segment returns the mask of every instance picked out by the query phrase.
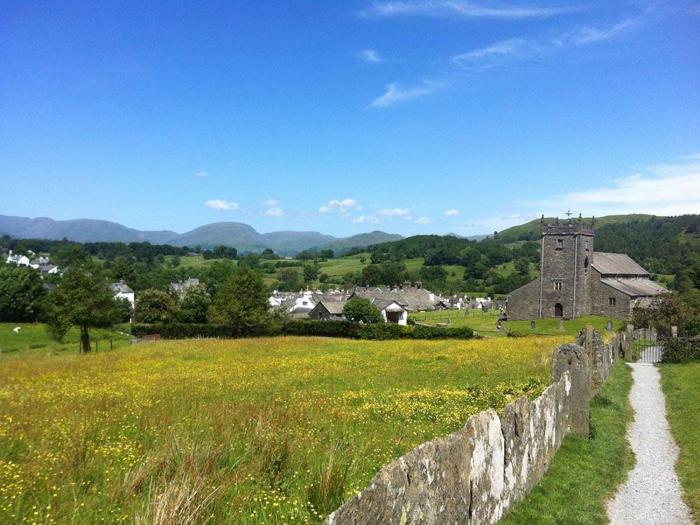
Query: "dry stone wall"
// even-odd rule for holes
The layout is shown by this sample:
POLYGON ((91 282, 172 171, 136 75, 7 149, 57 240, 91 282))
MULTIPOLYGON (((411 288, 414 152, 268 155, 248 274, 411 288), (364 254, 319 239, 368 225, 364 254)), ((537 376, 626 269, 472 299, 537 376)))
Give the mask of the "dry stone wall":
POLYGON ((496 522, 542 478, 568 431, 588 434, 588 409, 593 390, 591 377, 606 378, 617 353, 615 342, 605 345, 600 334, 595 333, 583 334, 578 340, 584 345, 564 345, 555 351, 552 384, 535 400, 522 397, 506 406, 500 416, 492 408, 470 417, 461 429, 445 437, 436 438, 421 445, 381 469, 369 486, 351 499, 326 518, 325 525, 410 524, 491 524, 496 522), (599 342, 588 346, 587 335, 599 342))

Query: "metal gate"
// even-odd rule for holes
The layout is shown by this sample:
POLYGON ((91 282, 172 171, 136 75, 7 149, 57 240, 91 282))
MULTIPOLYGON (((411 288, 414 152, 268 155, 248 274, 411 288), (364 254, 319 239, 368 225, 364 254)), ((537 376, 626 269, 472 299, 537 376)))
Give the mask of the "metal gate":
POLYGON ((647 345, 639 345, 637 354, 638 358, 637 362, 650 363, 657 363, 661 361, 663 354, 663 349, 661 345, 655 342, 655 343, 647 345))

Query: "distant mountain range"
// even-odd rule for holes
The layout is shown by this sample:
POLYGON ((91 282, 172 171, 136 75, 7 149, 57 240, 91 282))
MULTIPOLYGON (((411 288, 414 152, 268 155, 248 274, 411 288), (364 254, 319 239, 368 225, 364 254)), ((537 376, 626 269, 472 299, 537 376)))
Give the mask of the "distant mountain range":
POLYGON ((16 238, 25 238, 59 240, 65 238, 72 241, 81 242, 149 242, 155 244, 209 248, 218 245, 232 246, 241 252, 259 252, 266 248, 270 248, 283 255, 293 255, 303 250, 317 248, 329 248, 341 253, 353 247, 363 247, 373 244, 402 239, 401 235, 375 231, 342 238, 311 231, 281 231, 261 234, 248 224, 233 222, 211 223, 181 234, 173 231, 145 231, 133 229, 114 222, 89 219, 80 219, 59 221, 48 218, 31 218, 0 215, 0 235, 9 235, 16 238))

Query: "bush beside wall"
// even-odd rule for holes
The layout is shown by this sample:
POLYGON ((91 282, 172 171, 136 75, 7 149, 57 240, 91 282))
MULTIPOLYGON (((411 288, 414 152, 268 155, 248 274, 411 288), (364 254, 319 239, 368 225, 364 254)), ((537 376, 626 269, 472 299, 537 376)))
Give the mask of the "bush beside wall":
POLYGON ((662 361, 669 363, 682 363, 700 360, 700 341, 697 340, 693 341, 675 338, 669 338, 664 341, 663 348, 662 361))

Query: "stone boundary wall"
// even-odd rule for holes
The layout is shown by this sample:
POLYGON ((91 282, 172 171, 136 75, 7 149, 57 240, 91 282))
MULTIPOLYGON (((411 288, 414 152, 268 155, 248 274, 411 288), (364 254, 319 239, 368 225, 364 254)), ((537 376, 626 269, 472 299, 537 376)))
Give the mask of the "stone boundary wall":
POLYGON ((588 329, 581 331, 576 344, 562 345, 554 351, 552 374, 553 383, 535 400, 522 397, 507 405, 500 416, 491 408, 469 418, 461 429, 447 436, 434 439, 422 444, 398 459, 384 466, 367 487, 327 517, 323 525, 410 524, 491 524, 497 522, 515 502, 519 500, 540 481, 568 431, 588 436, 590 399, 608 375, 626 339, 624 334, 617 335, 611 343, 605 343, 598 332, 588 329))

